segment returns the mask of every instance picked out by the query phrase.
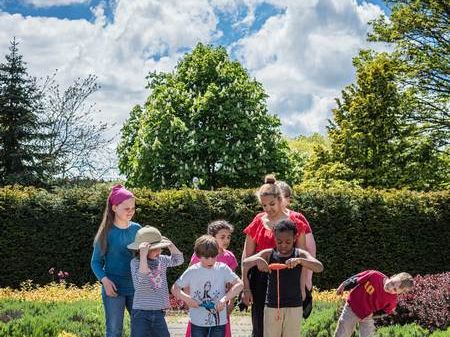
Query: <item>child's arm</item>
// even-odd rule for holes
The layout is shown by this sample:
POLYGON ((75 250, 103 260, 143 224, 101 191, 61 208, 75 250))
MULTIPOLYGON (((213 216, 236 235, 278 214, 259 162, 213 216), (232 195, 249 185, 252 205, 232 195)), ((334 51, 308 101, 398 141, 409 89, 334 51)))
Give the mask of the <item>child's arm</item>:
POLYGON ((268 259, 272 249, 266 249, 256 254, 246 258, 242 261, 243 269, 246 273, 251 268, 255 266, 257 266, 258 269, 263 272, 270 272, 268 265, 268 259))
POLYGON ((249 285, 248 272, 248 268, 245 268, 243 262, 250 255, 254 254, 256 247, 256 242, 252 239, 250 235, 247 234, 245 240, 244 247, 241 258, 241 266, 242 278, 244 285, 242 300, 246 306, 250 305, 253 301, 253 299, 249 285))
POLYGON ((318 273, 323 271, 323 266, 321 262, 315 258, 308 252, 304 250, 299 249, 300 253, 300 257, 291 258, 286 261, 286 266, 287 264, 288 268, 293 268, 298 265, 301 265, 306 268, 311 270, 314 272, 318 273))
POLYGON ((358 285, 358 280, 357 275, 354 275, 352 276, 340 284, 336 291, 337 295, 342 295, 343 291, 347 291, 352 289, 358 285))
POLYGON ((150 247, 150 243, 148 242, 141 242, 139 246, 139 252, 140 256, 139 263, 139 272, 142 274, 149 274, 150 270, 148 266, 147 258, 149 249, 150 247))
POLYGON ((237 279, 231 282, 230 282, 232 286, 230 289, 222 299, 218 302, 216 306, 216 310, 219 311, 223 310, 226 306, 227 302, 234 298, 234 297, 238 295, 243 288, 243 281, 238 278, 237 279))
POLYGON ((175 283, 172 287, 171 290, 172 294, 178 299, 183 300, 189 308, 198 308, 199 306, 198 302, 194 300, 191 296, 187 294, 175 283))
POLYGON ((167 238, 163 236, 162 242, 171 244, 168 247, 169 250, 171 254, 170 259, 168 266, 171 267, 177 266, 183 264, 184 260, 183 253, 176 247, 174 243, 167 238))

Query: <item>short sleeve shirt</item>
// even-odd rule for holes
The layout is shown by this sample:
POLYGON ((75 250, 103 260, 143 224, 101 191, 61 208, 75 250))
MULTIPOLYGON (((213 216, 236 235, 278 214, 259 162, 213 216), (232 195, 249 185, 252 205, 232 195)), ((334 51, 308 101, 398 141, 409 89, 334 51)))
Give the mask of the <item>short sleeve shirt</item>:
MULTIPOLYGON (((256 245, 256 253, 265 249, 272 249, 276 246, 274 234, 272 230, 265 227, 262 219, 265 213, 259 213, 247 227, 242 231, 247 235, 248 235, 255 241, 256 245)), ((289 219, 295 223, 297 227, 298 233, 306 233, 307 227, 301 219, 297 217, 290 210, 289 215, 289 219)))
POLYGON ((353 312, 361 319, 363 319, 373 313, 382 310, 388 314, 392 313, 395 309, 397 304, 397 295, 388 293, 384 289, 384 280, 388 277, 377 270, 367 270, 356 275, 358 284, 350 293, 347 300, 353 312))
POLYGON ((180 288, 189 287, 190 291, 190 296, 199 303, 200 308, 189 308, 189 316, 192 324, 199 326, 206 327, 225 325, 227 322, 226 310, 217 312, 214 307, 226 294, 226 283, 232 283, 239 278, 225 263, 216 262, 212 268, 205 268, 199 263, 194 264, 186 270, 176 282, 180 288))

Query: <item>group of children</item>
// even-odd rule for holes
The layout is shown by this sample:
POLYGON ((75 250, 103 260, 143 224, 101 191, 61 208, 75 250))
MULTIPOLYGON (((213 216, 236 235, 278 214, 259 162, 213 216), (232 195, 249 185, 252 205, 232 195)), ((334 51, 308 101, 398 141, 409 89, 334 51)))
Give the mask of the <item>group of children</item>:
MULTIPOLYGON (((129 311, 131 318, 131 337, 156 336, 161 337, 170 336, 165 319, 165 311, 169 306, 169 288, 166 276, 167 268, 183 264, 183 253, 167 238, 162 236, 157 228, 150 226, 141 227, 131 221, 135 211, 134 195, 120 185, 115 185, 109 195, 104 216, 95 239, 91 264, 93 271, 102 284, 102 297, 105 309, 107 337, 122 337, 123 317, 125 308, 129 311), (163 248, 169 248, 170 256, 160 254, 163 248)), ((243 289, 243 282, 234 272, 238 265, 236 258, 228 248, 234 227, 223 219, 209 224, 207 234, 196 239, 190 265, 171 287, 172 294, 177 298, 184 301, 189 308, 189 323, 185 337, 231 337, 229 316, 234 307, 234 300, 243 289)), ((281 337, 298 336, 302 314, 302 299, 300 281, 302 267, 320 273, 323 269, 322 264, 306 251, 294 246, 297 230, 296 224, 289 220, 283 220, 274 226, 276 248, 263 250, 242 260, 243 272, 255 267, 269 275, 264 312, 264 337, 281 337)), ((356 324, 360 323, 361 337, 372 336, 374 329, 372 314, 382 311, 388 314, 395 309, 397 295, 413 286, 410 274, 402 273, 389 278, 376 271, 366 271, 347 280, 339 286, 337 293, 352 289, 338 323, 335 335, 339 337, 351 336, 356 324)))

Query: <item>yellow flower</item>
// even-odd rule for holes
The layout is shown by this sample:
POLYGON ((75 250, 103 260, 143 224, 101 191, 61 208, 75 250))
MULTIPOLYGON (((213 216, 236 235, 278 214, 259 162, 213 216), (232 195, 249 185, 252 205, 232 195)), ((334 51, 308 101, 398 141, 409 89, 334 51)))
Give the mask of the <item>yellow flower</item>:
POLYGON ((81 300, 100 300, 101 296, 101 286, 99 282, 93 285, 86 285, 82 287, 78 287, 72 284, 53 282, 44 286, 34 285, 31 280, 22 283, 20 289, 0 288, 0 299, 16 299, 25 301, 48 302, 73 302, 81 300))

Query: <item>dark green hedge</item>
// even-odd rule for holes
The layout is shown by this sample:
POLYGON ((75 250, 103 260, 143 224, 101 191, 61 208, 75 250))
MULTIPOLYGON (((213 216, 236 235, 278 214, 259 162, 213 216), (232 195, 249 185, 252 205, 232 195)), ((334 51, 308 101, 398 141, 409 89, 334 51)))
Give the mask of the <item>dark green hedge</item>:
MULTIPOLYGON (((300 209, 309 219, 317 241, 318 257, 326 267, 324 273, 316 277, 315 282, 321 288, 336 287, 340 281, 363 269, 375 268, 386 273, 407 271, 413 274, 437 273, 449 270, 448 259, 450 255, 450 191, 424 193, 403 191, 385 192, 372 190, 358 191, 338 190, 318 191, 298 191, 293 209, 300 209)), ((94 281, 89 265, 92 248, 92 241, 98 227, 110 185, 97 185, 90 188, 63 189, 52 192, 30 188, 0 188, 0 263, 1 267, 0 286, 16 286, 26 279, 31 279, 38 283, 44 283, 52 280, 47 269, 54 267, 70 273, 69 281, 78 284, 94 281)), ((216 192, 188 190, 171 190, 157 193, 142 189, 134 189, 137 196, 137 213, 134 220, 144 225, 154 225, 175 242, 189 260, 195 238, 205 232, 206 224, 213 219, 225 218, 237 227, 230 248, 240 257, 244 238, 242 231, 260 209, 252 191, 224 189, 216 192)), ((188 262, 184 266, 172 271, 170 275, 170 282, 184 269, 188 262)))

